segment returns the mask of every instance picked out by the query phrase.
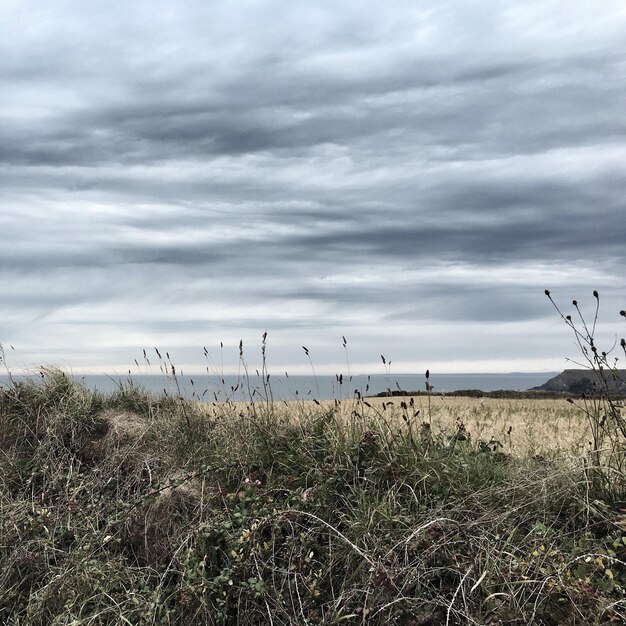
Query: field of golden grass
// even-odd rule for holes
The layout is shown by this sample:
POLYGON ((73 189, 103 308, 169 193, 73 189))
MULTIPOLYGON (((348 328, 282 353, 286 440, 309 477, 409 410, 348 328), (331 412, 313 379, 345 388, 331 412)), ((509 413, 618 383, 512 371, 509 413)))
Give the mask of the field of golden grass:
POLYGON ((204 405, 209 415, 224 417, 225 411, 235 419, 241 415, 270 411, 280 419, 297 421, 317 410, 332 411, 338 421, 348 425, 357 421, 364 425, 372 421, 383 421, 392 429, 408 428, 409 423, 417 434, 424 423, 430 423, 433 436, 445 439, 457 432, 461 423, 474 443, 495 441, 497 450, 518 456, 563 454, 574 456, 584 452, 589 440, 588 422, 582 408, 562 399, 506 399, 434 396, 407 397, 351 399, 317 402, 312 400, 266 403, 208 403, 204 405))

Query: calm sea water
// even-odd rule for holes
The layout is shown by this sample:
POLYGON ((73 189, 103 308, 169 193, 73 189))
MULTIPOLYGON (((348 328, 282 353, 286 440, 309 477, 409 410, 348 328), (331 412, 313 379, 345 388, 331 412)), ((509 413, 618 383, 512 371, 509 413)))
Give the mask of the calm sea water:
MULTIPOLYGON (((340 383, 335 376, 271 376, 268 384, 264 386, 262 377, 254 375, 247 379, 235 376, 182 376, 177 377, 178 387, 175 380, 161 375, 109 376, 90 375, 73 377, 87 387, 109 393, 132 382, 150 392, 159 395, 165 392, 171 395, 208 401, 223 400, 248 401, 250 397, 261 400, 269 396, 276 400, 313 399, 327 399, 352 397, 356 390, 363 395, 374 395, 388 389, 410 391, 425 389, 424 375, 403 374, 394 376, 381 375, 344 377, 340 383)), ((525 390, 542 384, 559 372, 541 373, 518 373, 496 374, 490 373, 468 374, 443 374, 431 373, 429 381, 434 387, 434 393, 443 393, 463 389, 479 389, 484 391, 507 390, 525 390)), ((7 376, 0 377, 0 384, 7 384, 7 376)))

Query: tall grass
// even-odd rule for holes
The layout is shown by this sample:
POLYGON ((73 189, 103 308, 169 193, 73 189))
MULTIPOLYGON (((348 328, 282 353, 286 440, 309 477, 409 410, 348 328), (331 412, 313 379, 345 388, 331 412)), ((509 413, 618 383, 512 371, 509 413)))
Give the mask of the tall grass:
POLYGON ((432 434, 413 407, 389 404, 373 413, 366 411, 367 400, 355 398, 348 420, 341 416, 339 404, 280 407, 266 396, 251 409, 231 401, 207 407, 171 397, 154 398, 131 383, 109 397, 82 388, 61 372, 44 369, 41 380, 10 384, 0 391, 0 623, 9 625, 200 624, 220 625, 387 624, 421 625, 464 624, 610 624, 624 619, 626 524, 618 494, 592 482, 576 457, 515 454, 478 442, 461 421, 432 434))
MULTIPOLYGON (((619 357, 615 353, 617 349, 617 341, 612 348, 604 350, 596 344, 596 330, 600 305, 600 297, 598 291, 594 290, 595 309, 592 320, 587 320, 580 309, 577 300, 573 300, 574 314, 564 314, 552 298, 550 292, 546 290, 546 295, 562 319, 572 332, 579 350, 579 358, 578 365, 588 369, 593 379, 593 386, 590 392, 583 393, 580 401, 570 400, 587 419, 591 436, 588 475, 597 487, 606 490, 605 497, 613 497, 626 498, 626 417, 622 413, 624 406, 624 396, 618 393, 626 388, 626 382, 622 377, 623 370, 618 369, 619 357)), ((622 354, 626 357, 626 340, 622 338, 619 343, 622 354)), ((626 319, 626 311, 622 310, 619 314, 626 319)))

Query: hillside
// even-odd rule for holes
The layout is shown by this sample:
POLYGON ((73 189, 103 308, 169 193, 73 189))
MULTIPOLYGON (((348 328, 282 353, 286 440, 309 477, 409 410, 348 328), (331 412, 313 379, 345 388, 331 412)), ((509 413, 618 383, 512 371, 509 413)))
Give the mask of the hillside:
MULTIPOLYGON (((598 377, 600 374, 590 370, 582 369, 567 369, 558 375, 550 379, 542 385, 532 389, 532 391, 541 391, 562 393, 565 392, 574 394, 589 393, 593 391, 600 381, 598 377)), ((605 374, 611 392, 622 395, 626 395, 626 369, 620 369, 605 374)))

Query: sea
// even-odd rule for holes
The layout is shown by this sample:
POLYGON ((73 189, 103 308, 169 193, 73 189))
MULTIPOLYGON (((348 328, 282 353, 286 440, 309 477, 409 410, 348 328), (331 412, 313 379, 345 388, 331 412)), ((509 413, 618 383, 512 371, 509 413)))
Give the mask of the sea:
MULTIPOLYGON (((426 380, 424 374, 331 376, 271 375, 267 378, 258 375, 242 376, 205 375, 196 376, 182 375, 173 376, 155 375, 73 375, 74 379, 88 388, 108 394, 131 385, 135 385, 156 396, 167 395, 205 402, 265 400, 283 401, 302 400, 328 400, 354 397, 357 393, 364 397, 387 391, 403 390, 408 392, 426 389, 426 380)), ((431 371, 428 382, 432 387, 432 393, 441 394, 459 390, 476 389, 484 391, 508 390, 523 391, 544 383, 559 372, 528 373, 524 372, 507 373, 439 374, 431 371)), ((0 385, 9 385, 9 377, 0 375, 0 385)), ((14 380, 24 379, 24 376, 13 376, 14 380)))

